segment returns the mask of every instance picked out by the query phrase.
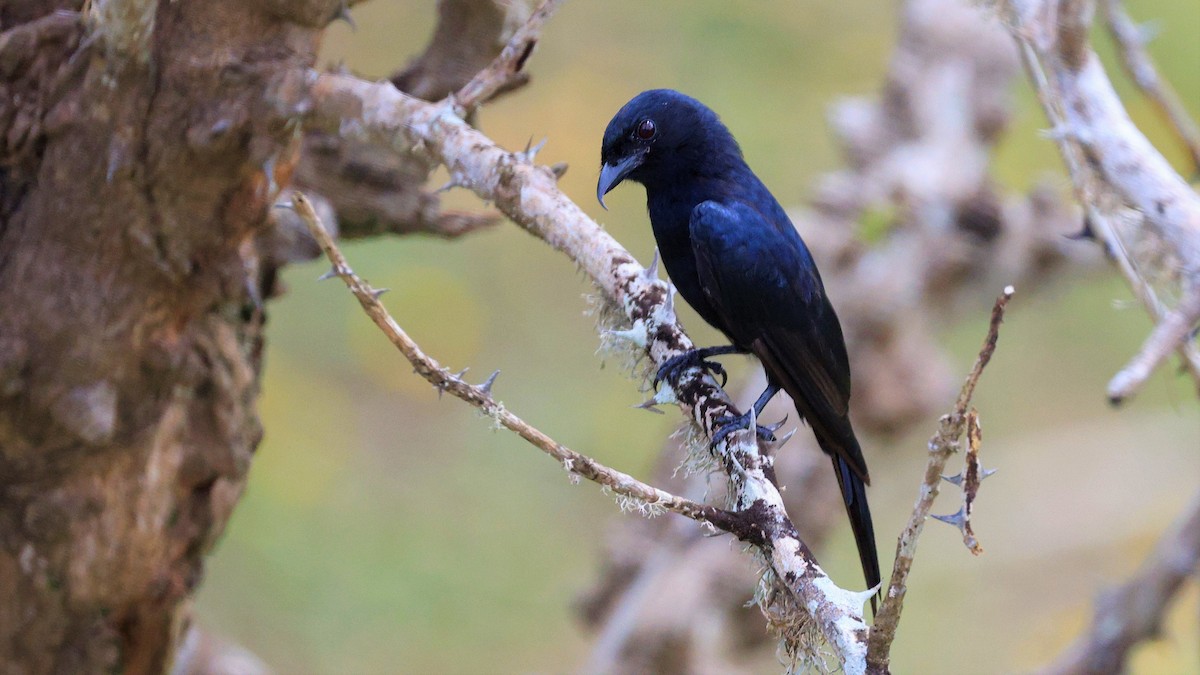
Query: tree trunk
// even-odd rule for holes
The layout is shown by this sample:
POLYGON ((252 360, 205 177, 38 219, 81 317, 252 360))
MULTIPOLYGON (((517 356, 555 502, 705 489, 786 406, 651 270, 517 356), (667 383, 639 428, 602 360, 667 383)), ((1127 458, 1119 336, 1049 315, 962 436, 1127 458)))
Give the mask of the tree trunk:
POLYGON ((293 165, 299 138, 284 121, 302 93, 298 76, 313 60, 320 28, 337 12, 337 0, 92 1, 81 17, 81 2, 0 1, 0 249, 0 659, 4 672, 164 672, 188 623, 187 603, 202 576, 204 554, 222 530, 241 491, 261 429, 255 410, 263 342, 262 299, 271 295, 278 262, 270 253, 270 204, 293 165))

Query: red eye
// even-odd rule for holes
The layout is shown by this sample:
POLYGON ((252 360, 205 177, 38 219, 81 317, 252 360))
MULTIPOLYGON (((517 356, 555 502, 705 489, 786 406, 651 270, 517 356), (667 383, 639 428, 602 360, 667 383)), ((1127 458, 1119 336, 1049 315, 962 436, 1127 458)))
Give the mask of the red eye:
POLYGON ((636 127, 635 134, 638 139, 643 140, 649 140, 655 136, 656 132, 656 128, 654 122, 649 119, 645 119, 636 127))

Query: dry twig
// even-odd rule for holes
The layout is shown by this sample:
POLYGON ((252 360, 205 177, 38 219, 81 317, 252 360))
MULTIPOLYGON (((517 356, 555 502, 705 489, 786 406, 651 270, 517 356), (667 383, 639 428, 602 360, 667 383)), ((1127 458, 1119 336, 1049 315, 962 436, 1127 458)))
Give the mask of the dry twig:
POLYGON ((952 454, 958 450, 961 438, 967 426, 970 402, 979 379, 994 352, 1007 303, 1015 291, 1009 285, 995 302, 987 335, 976 361, 962 387, 952 412, 941 418, 938 431, 929 441, 929 458, 924 478, 911 517, 900 535, 891 579, 871 633, 868 655, 869 672, 882 673, 887 672, 890 648, 896 633, 907 589, 906 582, 915 556, 917 544, 938 493, 947 461, 952 454))

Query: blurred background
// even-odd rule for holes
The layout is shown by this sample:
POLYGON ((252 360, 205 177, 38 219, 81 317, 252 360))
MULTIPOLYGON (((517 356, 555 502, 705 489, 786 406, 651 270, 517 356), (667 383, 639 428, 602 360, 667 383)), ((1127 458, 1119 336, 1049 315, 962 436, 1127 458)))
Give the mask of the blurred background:
MULTIPOLYGON (((209 565, 197 604, 202 623, 251 649, 279 672, 564 672, 581 666, 589 645, 572 605, 596 580, 602 539, 613 522, 628 518, 592 484, 571 485, 560 466, 419 379, 336 282, 316 284, 323 262, 288 267, 288 293, 270 305, 269 347, 261 411, 266 432, 244 498, 209 565)), ((1164 368, 1133 402, 1116 411, 1104 401, 1105 383, 1139 347, 1150 323, 1114 271, 1102 268, 1047 288, 1019 288, 994 361, 976 395, 985 430, 984 463, 1001 471, 984 485, 974 523, 987 554, 970 557, 953 528, 931 525, 922 542, 892 663, 901 673, 1010 672, 1051 660, 1086 624, 1095 592, 1128 576, 1200 485, 1200 405, 1188 380, 1164 368)), ((561 187, 644 263, 654 250, 639 186, 619 188, 602 211, 594 199, 600 137, 611 115, 634 94, 651 87, 679 88, 717 109, 740 141, 749 162, 785 206, 804 204, 814 178, 841 163, 824 120, 827 107, 841 96, 876 94, 895 38, 895 3, 881 0, 732 3, 719 0, 573 0, 552 17, 528 66, 533 84, 482 109, 476 122, 490 137, 511 150, 547 136, 539 162, 571 164, 561 187)), ((380 238, 348 244, 344 250, 359 274, 392 291, 383 299, 398 321, 431 354, 453 370, 469 366, 478 381, 498 367, 497 398, 563 443, 634 475, 648 477, 664 440, 681 422, 674 409, 661 416, 630 408, 644 399, 622 368, 601 363, 593 318, 584 315, 591 286, 566 258, 509 224, 451 242, 418 237, 380 238)), ((357 32, 339 23, 328 32, 323 59, 373 78, 386 78, 425 46, 435 21, 435 2, 368 2, 353 10, 357 32)), ((1160 30, 1149 49, 1194 115, 1200 115, 1200 2, 1128 0, 1129 12, 1160 30)), ((883 454, 866 447, 874 479, 871 498, 885 566, 914 499, 934 418, 883 454)), ((1049 174, 1065 194, 1071 189, 1030 89, 1023 82, 1012 92, 1018 110, 995 158, 995 174, 1007 188, 1022 190, 1049 174)), ((1138 650, 1133 670, 1145 673, 1200 672, 1200 602, 1194 582, 1173 610, 1163 640, 1138 650)), ((1187 164, 1179 145, 1113 61, 1109 41, 1096 39, 1132 117, 1181 172, 1187 164)), ((957 369, 965 374, 983 336, 991 293, 960 323, 940 327, 957 369)), ((860 578, 848 528, 842 526, 820 557, 836 580, 860 578)), ((680 318, 698 345, 721 342, 689 309, 680 318)), ((748 378, 755 363, 727 359, 734 382, 748 378)), ((447 205, 483 209, 469 193, 448 193, 447 205)), ((949 492, 934 512, 953 512, 957 494, 949 492)), ((765 652, 763 672, 779 668, 765 652)))

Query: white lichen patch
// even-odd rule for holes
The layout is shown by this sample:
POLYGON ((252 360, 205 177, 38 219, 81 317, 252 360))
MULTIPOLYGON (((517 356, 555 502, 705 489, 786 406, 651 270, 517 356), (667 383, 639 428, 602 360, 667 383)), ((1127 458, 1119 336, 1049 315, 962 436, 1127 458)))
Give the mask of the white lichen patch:
POLYGON ((829 656, 819 630, 809 613, 798 603, 794 590, 786 587, 777 575, 769 560, 760 552, 754 557, 760 566, 760 575, 755 589, 754 600, 767 622, 768 628, 779 638, 776 654, 786 673, 809 672, 827 673, 832 671, 829 665, 829 656))
POLYGON ((622 513, 635 513, 643 517, 652 518, 664 515, 669 511, 659 503, 651 503, 635 497, 616 493, 608 486, 603 486, 601 490, 603 494, 612 498, 622 513))
POLYGON ((502 402, 497 401, 482 410, 483 413, 492 420, 491 427, 493 431, 498 431, 504 428, 503 418, 506 410, 502 402))
POLYGON ((686 478, 695 475, 718 475, 724 477, 720 464, 711 449, 709 440, 703 429, 693 421, 687 420, 670 437, 680 439, 680 445, 683 452, 683 458, 675 470, 676 475, 681 471, 686 478))
POLYGON ((652 365, 647 357, 646 348, 648 341, 648 332, 645 323, 639 322, 631 324, 624 310, 619 306, 612 302, 601 292, 585 295, 586 306, 585 315, 594 317, 600 340, 596 353, 604 364, 612 362, 624 373, 641 382, 648 383, 648 375, 652 365))

